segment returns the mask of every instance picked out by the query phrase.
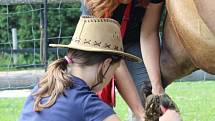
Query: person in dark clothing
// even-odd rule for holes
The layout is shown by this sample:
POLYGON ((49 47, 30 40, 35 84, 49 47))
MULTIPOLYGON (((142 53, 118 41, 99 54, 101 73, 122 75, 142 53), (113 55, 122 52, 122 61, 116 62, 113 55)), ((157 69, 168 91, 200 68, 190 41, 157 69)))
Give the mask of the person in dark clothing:
POLYGON ((139 100, 140 100, 137 94, 141 95, 141 88, 144 87, 154 94, 157 95, 163 94, 164 90, 161 79, 159 63, 159 40, 158 31, 163 0, 82 0, 82 8, 81 6, 82 15, 93 15, 97 17, 108 17, 112 18, 116 20, 123 26, 123 21, 127 21, 127 23, 123 39, 123 44, 126 52, 132 53, 137 55, 138 57, 143 58, 144 63, 136 63, 125 61, 125 63, 120 66, 118 70, 115 75, 117 79, 116 83, 118 89, 120 93, 136 116, 141 119, 144 117, 144 110, 139 100), (131 6, 128 16, 124 18, 127 9, 129 5, 131 6), (134 83, 137 90, 133 87, 134 83), (146 65, 145 67, 144 62, 146 65))

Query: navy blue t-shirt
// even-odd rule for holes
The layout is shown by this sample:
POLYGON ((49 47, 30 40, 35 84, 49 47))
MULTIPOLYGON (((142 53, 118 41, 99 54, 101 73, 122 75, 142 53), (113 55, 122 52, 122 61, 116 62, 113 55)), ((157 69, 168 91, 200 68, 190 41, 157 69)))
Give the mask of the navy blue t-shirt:
MULTIPOLYGON (((43 109, 41 112, 37 112, 33 111, 33 109, 34 97, 30 95, 27 99, 23 108, 19 121, 101 121, 108 117, 109 116, 115 113, 112 108, 98 98, 98 96, 93 92, 90 89, 84 81, 76 77, 72 77, 73 84, 74 84, 72 88, 68 89, 65 90, 65 97, 64 95, 60 95, 57 99, 54 105, 48 108, 43 109)), ((48 99, 44 98, 42 101, 42 103, 48 99)), ((36 86, 33 91, 38 90, 36 86)))

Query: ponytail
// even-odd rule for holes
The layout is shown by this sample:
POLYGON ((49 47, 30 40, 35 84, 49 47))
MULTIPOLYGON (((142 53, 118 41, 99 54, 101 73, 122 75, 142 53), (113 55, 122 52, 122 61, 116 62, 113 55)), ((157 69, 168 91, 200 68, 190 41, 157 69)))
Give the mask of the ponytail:
POLYGON ((38 90, 34 93, 31 95, 35 96, 34 109, 34 110, 38 112, 53 105, 56 101, 57 97, 61 94, 64 94, 64 89, 72 86, 72 81, 70 81, 69 76, 67 73, 67 67, 68 61, 67 63, 66 59, 58 59, 49 65, 48 68, 47 73, 43 79, 41 80, 40 81, 38 85, 38 90), (48 99, 45 103, 41 103, 41 99, 45 97, 48 97, 48 99))
MULTIPOLYGON (((35 98, 34 103, 34 111, 38 112, 43 110, 44 108, 48 108, 52 106, 56 101, 59 95, 63 94, 64 96, 64 91, 67 87, 68 88, 72 87, 73 84, 70 78, 72 75, 68 73, 67 66, 68 64, 75 63, 79 65, 80 66, 89 66, 103 62, 104 60, 108 58, 112 58, 112 64, 113 64, 120 61, 121 57, 116 55, 106 54, 108 53, 94 52, 90 52, 73 49, 68 49, 67 57, 66 55, 65 58, 56 60, 48 66, 48 69, 46 75, 39 82, 37 91, 32 94, 35 98), (41 103, 42 98, 47 98, 46 102, 41 103)), ((103 77, 103 76, 102 72, 99 72, 97 79, 102 81, 103 77)))

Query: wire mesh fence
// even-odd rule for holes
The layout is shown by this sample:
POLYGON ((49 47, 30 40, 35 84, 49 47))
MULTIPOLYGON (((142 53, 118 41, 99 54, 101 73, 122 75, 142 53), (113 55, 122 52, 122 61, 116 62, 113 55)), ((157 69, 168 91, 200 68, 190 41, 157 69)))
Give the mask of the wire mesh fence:
MULTIPOLYGON (((0 90, 6 90, 21 89, 32 88, 45 72, 45 68, 42 51, 43 51, 42 45, 44 40, 44 6, 42 0, 26 0, 28 1, 20 0, 0 0, 0 48, 0 90)), ((215 121, 215 96, 213 92, 215 91, 215 82, 200 81, 196 82, 183 82, 191 78, 185 78, 169 86, 167 91, 178 104, 182 112, 182 117, 187 121, 215 121)), ((75 27, 80 15, 80 3, 76 0, 61 0, 59 1, 55 0, 54 0, 48 4, 48 43, 61 43, 68 44, 72 37, 75 27)), ((63 56, 66 50, 60 49, 47 48, 48 52, 48 60, 49 62, 63 56)), ((18 116, 18 114, 12 105, 11 110, 10 114, 18 116)), ((203 73, 202 80, 207 80, 208 75, 203 73)), ((15 117, 9 121, 14 121, 17 117, 15 117)), ((0 115, 0 120, 5 120, 0 115)), ((18 105, 18 113, 21 109, 18 105)), ((128 112, 117 112, 122 114, 128 112)), ((128 107, 122 106, 123 109, 128 107)), ((23 99, 21 99, 23 104, 23 99)))
POLYGON ((23 1, 26 3, 24 4, 20 1, 0 1, 4 5, 0 5, 0 44, 0 58, 1 56, 0 65, 0 75, 1 81, 0 90, 11 89, 24 88, 28 88, 33 86, 38 79, 44 72, 45 66, 44 53, 44 49, 47 49, 47 55, 48 61, 55 59, 60 57, 66 51, 63 49, 45 48, 43 47, 44 41, 44 37, 46 30, 48 33, 48 43, 69 43, 72 37, 75 27, 80 15, 80 3, 74 0, 66 3, 62 1, 55 1, 54 3, 48 4, 47 13, 48 28, 47 31, 44 27, 45 23, 44 12, 45 8, 43 2, 33 1, 23 1), (39 2, 36 4, 33 2, 39 2), (28 76, 32 74, 32 77, 28 76), (19 72, 16 71, 19 70, 19 72))

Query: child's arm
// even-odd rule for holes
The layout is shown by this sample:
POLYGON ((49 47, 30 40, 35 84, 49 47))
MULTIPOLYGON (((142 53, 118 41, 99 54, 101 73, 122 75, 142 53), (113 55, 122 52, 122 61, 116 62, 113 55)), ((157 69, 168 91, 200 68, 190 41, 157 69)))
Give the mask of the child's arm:
POLYGON ((117 79, 116 84, 118 90, 121 95, 126 102, 137 117, 138 118, 141 120, 143 120, 145 116, 144 109, 142 106, 141 101, 136 88, 132 77, 131 76, 126 65, 124 61, 122 61, 120 67, 116 70, 115 75, 117 79))
POLYGON ((116 114, 112 114, 114 115, 111 115, 104 119, 103 121, 120 121, 120 120, 116 114))

